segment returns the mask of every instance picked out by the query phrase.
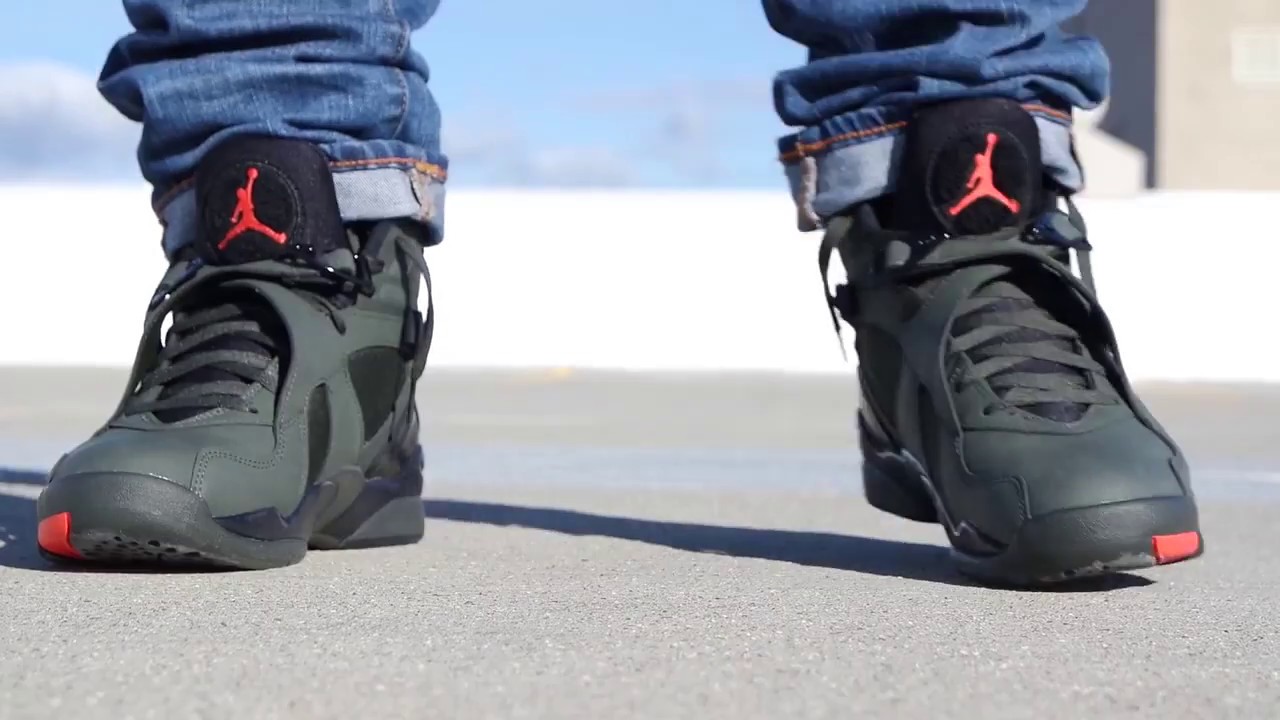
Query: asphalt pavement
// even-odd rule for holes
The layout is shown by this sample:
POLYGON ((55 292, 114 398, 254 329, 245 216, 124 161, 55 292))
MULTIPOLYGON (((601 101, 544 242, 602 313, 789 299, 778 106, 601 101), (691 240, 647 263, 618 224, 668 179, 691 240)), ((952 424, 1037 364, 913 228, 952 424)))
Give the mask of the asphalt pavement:
POLYGON ((878 514, 860 496, 850 376, 430 370, 421 392, 428 456, 427 539, 413 547, 311 554, 295 568, 255 573, 68 572, 45 563, 34 551, 34 502, 44 468, 106 417, 125 379, 117 370, 0 368, 0 719, 21 718, 833 718, 1263 718, 1280 716, 1280 570, 1275 537, 1280 496, 1280 386, 1180 384, 1146 386, 1143 394, 1191 455, 1208 552, 1196 562, 1039 593, 976 587, 952 571, 940 529, 878 514))

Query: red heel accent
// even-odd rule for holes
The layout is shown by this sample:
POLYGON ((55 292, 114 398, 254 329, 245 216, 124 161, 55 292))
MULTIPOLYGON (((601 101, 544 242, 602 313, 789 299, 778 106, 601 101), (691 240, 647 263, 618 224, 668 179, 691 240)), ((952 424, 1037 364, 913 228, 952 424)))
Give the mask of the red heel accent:
POLYGON ((1152 547, 1157 563, 1161 565, 1173 563, 1191 557, 1199 552, 1201 539, 1198 532, 1193 531, 1177 534, 1157 536, 1152 537, 1152 547))
POLYGON ((40 547, 47 552, 56 555, 73 559, 83 559, 82 555, 71 545, 70 540, 71 525, 69 512, 63 512, 41 520, 38 527, 37 539, 40 547))

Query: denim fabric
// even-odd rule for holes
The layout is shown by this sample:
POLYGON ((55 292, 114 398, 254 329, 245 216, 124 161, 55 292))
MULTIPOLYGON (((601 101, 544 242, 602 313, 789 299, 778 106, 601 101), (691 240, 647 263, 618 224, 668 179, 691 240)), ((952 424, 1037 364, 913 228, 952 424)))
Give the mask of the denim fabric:
MULTIPOLYGON (((431 18, 440 0, 123 0, 135 32, 120 40, 108 56, 99 84, 103 95, 127 116, 145 124, 138 157, 145 177, 153 183, 170 250, 189 239, 195 219, 194 199, 187 186, 194 169, 208 148, 232 134, 265 134, 316 141, 330 157, 341 211, 348 220, 412 216, 442 231, 446 160, 439 148, 440 113, 427 87, 427 63, 410 48, 410 34, 431 18)), ((1070 109, 1097 105, 1107 93, 1108 63, 1096 41, 1064 35, 1058 24, 1083 10, 1086 0, 762 0, 772 27, 810 49, 805 66, 779 74, 775 84, 776 107, 784 122, 802 129, 781 141, 781 153, 800 209, 800 226, 811 229, 852 204, 891 191, 903 128, 920 104, 962 97, 1003 96, 1023 101, 1041 123, 1046 166, 1066 188, 1077 189, 1083 181, 1071 148, 1070 109)))
POLYGON ((170 249, 189 238, 195 202, 184 190, 201 158, 215 143, 235 134, 266 134, 314 141, 331 157, 341 210, 348 220, 412 216, 440 227, 447 162, 440 151, 440 113, 429 91, 427 64, 410 46, 410 32, 428 22, 440 0, 124 0, 125 9, 136 31, 120 40, 108 55, 99 84, 104 97, 128 117, 144 122, 138 155, 143 175, 154 185, 156 204, 166 225, 166 246, 170 249))
POLYGON ((780 150, 800 211, 800 227, 810 229, 854 203, 892 191, 901 136, 915 109, 924 104, 960 98, 999 96, 1022 101, 1040 122, 1046 169, 1067 189, 1078 190, 1084 181, 1071 149, 1070 109, 1096 107, 1108 93, 1109 63, 1098 41, 1068 35, 1059 26, 1082 11, 1088 0, 764 0, 766 14, 774 29, 810 49, 806 65, 780 73, 775 82, 775 106, 783 121, 802 130, 780 140, 780 150))

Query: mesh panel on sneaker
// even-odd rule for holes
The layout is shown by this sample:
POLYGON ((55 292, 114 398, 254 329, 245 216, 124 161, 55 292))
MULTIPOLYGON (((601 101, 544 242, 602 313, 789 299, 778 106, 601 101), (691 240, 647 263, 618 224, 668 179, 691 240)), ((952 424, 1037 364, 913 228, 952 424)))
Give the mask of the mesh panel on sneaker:
POLYGON ((393 413, 396 400, 402 386, 405 372, 405 361, 399 350, 392 348, 368 348, 354 353, 348 360, 350 376, 363 414, 365 440, 372 438, 393 413))

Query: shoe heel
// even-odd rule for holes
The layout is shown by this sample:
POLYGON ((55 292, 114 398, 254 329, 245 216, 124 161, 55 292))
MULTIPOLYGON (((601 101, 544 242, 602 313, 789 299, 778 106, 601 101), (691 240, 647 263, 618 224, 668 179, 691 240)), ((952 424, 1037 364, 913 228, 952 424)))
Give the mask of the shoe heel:
POLYGON ((903 474, 888 472, 878 464, 870 460, 864 460, 862 473, 865 497, 870 505, 885 512, 917 522, 938 523, 938 518, 936 510, 931 500, 924 492, 912 488, 913 481, 903 474))
POLYGON ((425 534, 424 508, 421 495, 423 487, 421 448, 417 448, 413 456, 401 465, 399 474, 388 477, 377 477, 366 480, 362 491, 348 507, 311 536, 309 544, 312 549, 352 549, 417 543, 425 534))
POLYGON ((905 458, 890 450, 887 443, 873 435, 864 421, 861 425, 860 440, 864 458, 862 472, 865 497, 870 505, 885 512, 917 522, 938 523, 939 519, 932 498, 922 484, 924 480, 919 477, 919 471, 905 458))
POLYGON ((416 543, 423 538, 425 532, 424 509, 422 499, 418 497, 403 497, 390 501, 379 509, 352 533, 338 543, 333 549, 355 549, 416 543))

